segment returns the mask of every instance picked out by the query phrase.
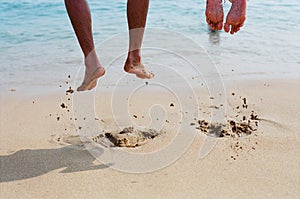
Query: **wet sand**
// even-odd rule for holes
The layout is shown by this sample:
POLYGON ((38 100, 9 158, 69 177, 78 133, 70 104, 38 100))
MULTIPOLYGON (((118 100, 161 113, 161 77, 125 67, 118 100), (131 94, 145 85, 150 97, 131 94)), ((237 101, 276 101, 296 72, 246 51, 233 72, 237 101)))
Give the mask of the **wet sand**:
MULTIPOLYGON (((300 194, 300 107, 299 80, 290 80, 270 79, 268 80, 233 80, 225 83, 226 100, 221 103, 214 103, 215 96, 210 96, 204 88, 196 88, 199 114, 191 116, 192 120, 187 122, 189 127, 178 133, 188 134, 191 130, 195 132, 195 139, 185 153, 175 163, 156 171, 143 174, 133 174, 112 169, 114 162, 100 162, 82 145, 89 143, 105 129, 106 132, 119 132, 126 127, 148 125, 159 131, 161 126, 164 133, 149 139, 138 146, 128 145, 114 146, 131 153, 145 153, 154 152, 171 143, 177 135, 175 130, 180 125, 181 115, 193 114, 196 107, 178 103, 172 95, 164 94, 154 90, 150 93, 141 93, 133 97, 131 103, 123 102, 126 97, 116 99, 115 113, 113 115, 109 99, 110 89, 106 92, 96 93, 95 114, 89 112, 92 94, 87 93, 74 100, 74 93, 60 89, 61 93, 50 95, 23 95, 21 90, 9 90, 1 94, 0 157, 0 186, 1 198, 166 198, 299 198, 300 194), (223 125, 233 120, 240 122, 251 120, 251 128, 247 128, 247 133, 234 133, 239 131, 235 131, 218 138, 215 146, 208 155, 201 159, 198 153, 209 135, 205 130, 209 129, 211 114, 220 109, 227 110, 223 125), (165 115, 158 110, 148 113, 148 108, 152 103, 152 97, 156 96, 164 107, 165 115), (125 114, 118 112, 124 103, 129 105, 129 111, 125 114), (82 135, 86 140, 77 139, 78 134, 82 135), (181 111, 180 107, 191 107, 181 111), (209 121, 206 125, 202 121, 209 121), (99 124, 100 128, 95 123, 99 124)), ((239 122, 235 128, 242 127, 239 122)))

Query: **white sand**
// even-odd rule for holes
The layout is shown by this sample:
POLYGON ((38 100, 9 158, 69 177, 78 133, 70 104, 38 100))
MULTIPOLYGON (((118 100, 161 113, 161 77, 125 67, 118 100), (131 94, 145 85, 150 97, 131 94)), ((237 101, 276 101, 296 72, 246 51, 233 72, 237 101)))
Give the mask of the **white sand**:
MULTIPOLYGON (((62 95, 44 96, 23 96, 20 91, 1 93, 0 144, 0 188, 1 198, 174 198, 300 198, 300 96, 299 92, 300 84, 299 80, 248 80, 244 82, 235 80, 225 84, 227 116, 234 117, 236 113, 235 107, 241 104, 240 96, 246 97, 249 105, 249 110, 254 110, 263 120, 259 122, 258 130, 255 134, 239 139, 220 138, 212 151, 203 159, 199 159, 199 150, 207 136, 199 132, 191 146, 178 161, 165 168, 146 174, 132 174, 115 170, 96 160, 88 151, 81 147, 72 145, 62 145, 52 140, 59 137, 68 137, 75 134, 74 117, 72 111, 76 109, 88 109, 90 106, 78 108, 78 104, 68 108, 70 112, 60 107, 62 102, 68 105, 67 97, 62 90, 62 95), (242 150, 236 150, 241 146, 242 150), (55 119, 59 116, 60 120, 55 119)), ((129 151, 137 152, 154 151, 172 141, 175 135, 173 131, 167 131, 178 124, 178 113, 175 105, 175 109, 166 109, 168 119, 172 124, 166 127, 166 136, 160 137, 137 149, 130 149, 129 151)), ((96 111, 104 126, 107 130, 116 128, 111 113, 110 101, 106 101, 109 92, 97 96, 96 111)), ((144 93, 132 99, 134 103, 129 111, 130 115, 137 114, 136 125, 148 124, 150 120, 147 116, 141 120, 141 115, 146 115, 145 111, 139 108, 151 103, 151 97, 155 92, 150 94, 144 93)), ((202 89, 198 89, 197 95, 200 102, 200 115, 197 119, 208 117, 204 112, 208 112, 210 103, 209 94, 202 89)), ((88 125, 94 115, 86 115, 87 119, 83 120, 84 113, 79 112, 74 116, 79 118, 76 124, 82 124, 90 136, 97 134, 93 126, 88 125)), ((161 96, 157 94, 162 104, 168 105, 173 100, 171 95, 161 96)), ((118 114, 116 119, 126 126, 127 122, 123 114, 118 114)), ((83 102, 90 103, 87 99, 88 94, 84 94, 83 102)), ((188 114, 193 112, 192 108, 187 110, 188 114)), ((160 117, 158 112, 152 119, 156 116, 160 117)))

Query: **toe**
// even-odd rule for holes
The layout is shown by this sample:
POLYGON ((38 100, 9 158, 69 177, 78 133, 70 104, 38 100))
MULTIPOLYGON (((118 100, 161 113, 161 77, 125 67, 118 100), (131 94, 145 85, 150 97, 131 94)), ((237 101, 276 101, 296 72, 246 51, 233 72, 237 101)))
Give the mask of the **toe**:
POLYGON ((206 21, 209 26, 212 30, 221 30, 222 28, 222 22, 217 22, 216 23, 212 21, 208 18, 206 18, 206 21), (221 23, 221 25, 219 24, 221 23))
POLYGON ((77 89, 78 92, 83 91, 85 90, 83 86, 79 86, 77 89))
POLYGON ((140 74, 136 74, 137 77, 143 79, 151 79, 155 76, 154 75, 152 72, 144 71, 140 74))
POLYGON ((238 25, 237 24, 235 32, 238 32, 241 28, 241 26, 242 28, 244 24, 243 23, 238 25))
POLYGON ((143 65, 144 64, 139 63, 139 64, 134 66, 132 65, 125 65, 124 70, 128 73, 135 74, 138 78, 145 79, 150 79, 154 77, 154 74, 151 72, 147 71, 143 65))
POLYGON ((213 23, 213 30, 218 30, 222 29, 222 22, 221 25, 221 29, 219 23, 221 22, 216 22, 218 23, 213 23))
POLYGON ((222 30, 223 24, 223 22, 219 22, 216 28, 218 30, 222 30))
POLYGON ((225 23, 224 27, 224 31, 228 33, 230 30, 230 25, 227 23, 225 23))
POLYGON ((83 82, 82 83, 77 89, 78 92, 83 91, 87 90, 86 89, 86 84, 87 83, 83 82))
POLYGON ((235 30, 235 26, 231 26, 231 29, 230 34, 234 34, 235 30))
POLYGON ((214 30, 215 30, 215 26, 213 22, 212 24, 211 20, 208 24, 211 29, 214 30))
POLYGON ((147 77, 147 79, 151 79, 154 78, 155 75, 153 73, 149 73, 147 77))
POLYGON ((210 28, 214 27, 212 25, 212 22, 208 19, 210 18, 206 18, 206 21, 210 28))

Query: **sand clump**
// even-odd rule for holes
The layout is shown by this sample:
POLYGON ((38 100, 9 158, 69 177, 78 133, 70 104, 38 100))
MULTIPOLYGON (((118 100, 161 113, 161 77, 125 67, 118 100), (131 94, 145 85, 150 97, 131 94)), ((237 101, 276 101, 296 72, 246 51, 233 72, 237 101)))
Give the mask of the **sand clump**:
MULTIPOLYGON (((251 113, 250 119, 246 120, 239 121, 235 120, 229 120, 225 123, 210 123, 205 120, 199 120, 196 129, 200 130, 203 133, 209 136, 213 136, 219 138, 228 138, 229 146, 231 150, 230 159, 235 160, 240 156, 251 153, 249 151, 255 151, 258 144, 255 137, 258 136, 257 131, 258 124, 258 120, 259 120, 257 115, 253 116, 251 113), (254 137, 250 137, 253 133, 254 137)), ((247 155, 244 157, 247 159, 247 155)))
POLYGON ((244 121, 228 120, 227 123, 210 123, 205 120, 199 120, 198 122, 199 126, 196 127, 196 128, 207 135, 219 137, 232 137, 232 138, 245 136, 250 135, 255 131, 257 131, 256 125, 253 125, 253 120, 248 119, 250 120, 244 121))
MULTIPOLYGON (((203 119, 202 120, 198 120, 198 125, 195 127, 203 133, 207 135, 223 138, 223 137, 232 138, 247 136, 252 134, 256 131, 258 127, 258 123, 260 120, 257 114, 252 110, 249 116, 245 115, 247 114, 241 114, 241 110, 239 105, 235 107, 237 114, 234 119, 228 119, 227 122, 223 123, 215 122, 209 122, 203 119)), ((245 98, 240 97, 242 100, 242 104, 241 106, 244 110, 248 109, 247 99, 244 97, 245 98)), ((232 93, 232 96, 235 96, 235 93, 232 93)), ((195 123, 191 123, 191 125, 196 125, 195 123)))
MULTIPOLYGON (((235 161, 240 156, 244 156, 247 160, 247 156, 251 151, 255 151, 258 144, 256 137, 258 136, 258 131, 259 123, 262 119, 259 118, 258 114, 256 114, 254 110, 251 110, 248 104, 248 100, 244 97, 240 97, 240 104, 236 104, 233 108, 233 113, 235 116, 222 123, 218 122, 209 122, 204 119, 198 120, 195 118, 196 121, 191 123, 190 125, 193 126, 202 133, 208 136, 212 136, 218 138, 228 138, 229 146, 231 150, 230 156, 227 160, 231 159, 235 161)), ((235 96, 235 93, 232 93, 232 96, 235 96)), ((211 108, 215 108, 213 105, 211 108)))
POLYGON ((100 134, 93 138, 92 139, 94 142, 102 144, 103 143, 107 143, 108 140, 110 142, 110 146, 115 147, 125 147, 132 148, 140 146, 146 144, 148 141, 153 139, 162 134, 162 133, 157 131, 153 129, 143 130, 134 129, 134 127, 128 127, 121 130, 123 131, 117 132, 104 132, 100 134))

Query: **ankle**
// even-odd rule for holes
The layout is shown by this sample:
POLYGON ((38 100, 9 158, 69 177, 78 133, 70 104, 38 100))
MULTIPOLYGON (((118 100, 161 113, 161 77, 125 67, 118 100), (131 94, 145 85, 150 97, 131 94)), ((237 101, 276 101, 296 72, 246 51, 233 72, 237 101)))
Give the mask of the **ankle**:
POLYGON ((138 50, 135 50, 128 52, 128 54, 126 62, 129 63, 140 63, 141 60, 140 49, 136 49, 138 50))
POLYGON ((84 63, 85 61, 85 66, 88 68, 101 67, 101 65, 96 52, 94 49, 85 57, 84 63))

